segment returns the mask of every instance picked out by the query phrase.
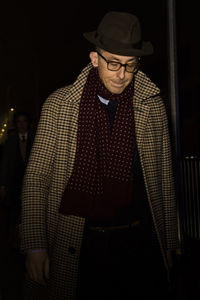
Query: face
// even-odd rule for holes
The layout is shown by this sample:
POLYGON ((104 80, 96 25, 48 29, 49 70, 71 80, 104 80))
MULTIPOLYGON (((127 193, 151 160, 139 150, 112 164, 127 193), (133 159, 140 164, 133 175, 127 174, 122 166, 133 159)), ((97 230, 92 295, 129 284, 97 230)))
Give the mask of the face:
MULTIPOLYGON (((117 71, 111 71, 107 69, 107 64, 105 60, 99 56, 97 52, 91 52, 90 54, 90 58, 92 63, 94 67, 98 67, 98 69, 99 75, 106 88, 112 93, 115 94, 121 94, 131 81, 133 77, 133 73, 130 73, 126 72, 124 67, 123 66, 117 71)), ((108 61, 121 62, 119 63, 125 64, 133 62, 136 58, 132 56, 126 56, 116 55, 106 51, 102 50, 101 49, 101 53, 106 59, 108 61)))
POLYGON ((21 115, 21 116, 18 117, 16 121, 17 131, 20 133, 26 133, 28 130, 28 121, 26 117, 26 116, 21 115))

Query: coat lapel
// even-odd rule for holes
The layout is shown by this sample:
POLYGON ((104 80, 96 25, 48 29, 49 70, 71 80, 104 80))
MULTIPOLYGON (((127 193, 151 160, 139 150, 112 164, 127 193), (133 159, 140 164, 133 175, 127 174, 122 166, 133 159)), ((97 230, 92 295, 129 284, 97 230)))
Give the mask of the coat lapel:
POLYGON ((82 93, 89 71, 92 68, 90 63, 81 73, 76 80, 73 85, 69 86, 65 97, 63 100, 62 105, 60 110, 58 126, 60 129, 58 132, 58 148, 60 152, 60 156, 63 156, 63 154, 67 155, 68 159, 60 161, 59 169, 59 173, 63 175, 61 177, 65 179, 62 186, 63 191, 72 173, 75 159, 77 138, 78 124, 79 107, 82 93))
POLYGON ((143 72, 139 71, 135 77, 134 90, 133 106, 134 110, 135 126, 135 131, 138 150, 141 155, 142 151, 143 141, 146 125, 147 126, 148 119, 150 112, 150 107, 147 100, 152 97, 160 93, 160 91, 157 87, 143 72))
POLYGON ((143 138, 146 126, 148 119, 150 108, 146 105, 141 104, 143 103, 139 103, 134 106, 134 112, 135 126, 135 130, 137 145, 139 153, 142 153, 143 138))

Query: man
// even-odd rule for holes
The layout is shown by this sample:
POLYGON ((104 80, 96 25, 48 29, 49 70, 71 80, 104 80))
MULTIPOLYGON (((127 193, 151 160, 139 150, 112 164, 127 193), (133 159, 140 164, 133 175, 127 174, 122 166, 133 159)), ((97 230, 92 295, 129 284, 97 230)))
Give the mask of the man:
POLYGON ((30 129, 30 118, 27 112, 17 112, 14 116, 13 123, 14 121, 14 131, 9 134, 4 146, 1 157, 0 182, 0 187, 2 199, 1 203, 4 206, 7 213, 8 222, 12 230, 13 226, 15 226, 20 223, 21 201, 20 197, 23 177, 26 167, 30 153, 33 141, 33 134, 30 129))
POLYGON ((128 299, 133 298, 140 299, 154 295, 164 300, 166 289, 166 278, 169 271, 171 250, 178 248, 176 210, 167 121, 164 105, 159 95, 160 91, 145 74, 138 70, 140 57, 152 54, 153 50, 151 43, 142 41, 139 22, 137 17, 128 13, 110 12, 104 16, 96 31, 83 34, 85 38, 97 47, 90 54, 91 63, 83 70, 73 85, 62 88, 52 94, 44 103, 35 141, 24 181, 22 229, 22 248, 27 254, 26 265, 30 279, 29 288, 34 285, 41 289, 46 285, 50 299, 128 299))
POLYGON ((30 116, 25 112, 17 112, 14 116, 14 128, 8 135, 1 154, 0 171, 0 201, 1 223, 1 275, 1 281, 2 297, 6 299, 16 298, 20 297, 21 291, 21 287, 25 269, 24 266, 24 259, 19 250, 19 223, 21 223, 21 191, 23 178, 31 148, 34 136, 30 128, 30 116), (12 281, 12 286, 9 285, 12 281))

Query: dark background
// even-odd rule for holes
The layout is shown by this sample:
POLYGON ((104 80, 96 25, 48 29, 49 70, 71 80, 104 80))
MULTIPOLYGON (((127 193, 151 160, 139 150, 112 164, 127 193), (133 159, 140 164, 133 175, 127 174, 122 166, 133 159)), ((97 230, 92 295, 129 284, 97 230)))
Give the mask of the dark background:
MULTIPOLYGON (((142 68, 160 88, 167 100, 168 93, 168 43, 167 20, 167 0, 148 1, 142 0, 133 3, 129 0, 119 4, 114 1, 75 1, 71 2, 65 1, 43 1, 39 2, 35 1, 24 2, 9 0, 1 4, 0 15, 0 129, 7 116, 11 106, 18 110, 28 111, 31 115, 35 127, 38 121, 42 105, 47 96, 56 89, 73 82, 89 61, 89 51, 92 47, 82 36, 83 32, 95 30, 101 18, 107 11, 114 10, 131 12, 137 15, 141 22, 143 39, 152 41, 154 48, 154 55, 143 59, 142 68)), ((192 154, 198 154, 200 149, 199 140, 200 117, 199 94, 200 96, 199 55, 200 45, 199 41, 198 22, 199 16, 196 1, 191 1, 186 5, 185 1, 178 0, 176 4, 176 13, 178 73, 178 96, 179 101, 181 148, 183 155, 192 154)))

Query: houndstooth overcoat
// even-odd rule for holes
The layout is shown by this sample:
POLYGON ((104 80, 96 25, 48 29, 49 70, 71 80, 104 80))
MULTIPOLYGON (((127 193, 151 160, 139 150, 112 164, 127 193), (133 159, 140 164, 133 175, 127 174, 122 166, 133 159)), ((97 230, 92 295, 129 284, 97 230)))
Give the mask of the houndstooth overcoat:
MULTIPOLYGON (((76 149, 79 107, 82 92, 88 73, 92 67, 90 63, 81 73, 73 85, 61 88, 50 95, 44 103, 35 139, 24 179, 22 198, 21 250, 26 251, 30 249, 47 249, 50 256, 50 276, 48 289, 49 293, 49 299, 66 300, 75 299, 78 264, 85 219, 71 215, 67 216, 58 213, 60 202, 68 180, 72 172, 74 163, 76 149)), ((164 105, 160 95, 160 91, 156 86, 143 72, 139 71, 135 77, 133 104, 136 138, 149 204, 164 260, 167 266, 166 250, 177 248, 178 244, 177 233, 177 226, 176 205, 173 181, 172 162, 171 158, 167 119, 164 105)))

